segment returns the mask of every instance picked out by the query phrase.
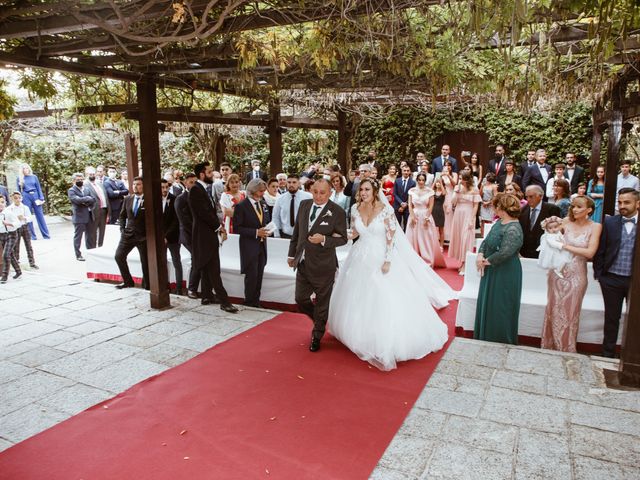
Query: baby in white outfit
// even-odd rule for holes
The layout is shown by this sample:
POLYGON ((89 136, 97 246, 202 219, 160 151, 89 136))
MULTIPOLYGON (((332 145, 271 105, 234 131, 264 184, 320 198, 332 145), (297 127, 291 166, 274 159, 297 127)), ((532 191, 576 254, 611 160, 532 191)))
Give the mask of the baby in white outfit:
POLYGON ((563 234, 560 232, 561 224, 557 222, 547 222, 544 227, 546 232, 542 236, 540 240, 540 245, 537 250, 539 251, 538 266, 545 269, 552 269, 559 277, 564 278, 562 272, 563 268, 572 260, 573 254, 562 248, 563 243, 563 234))

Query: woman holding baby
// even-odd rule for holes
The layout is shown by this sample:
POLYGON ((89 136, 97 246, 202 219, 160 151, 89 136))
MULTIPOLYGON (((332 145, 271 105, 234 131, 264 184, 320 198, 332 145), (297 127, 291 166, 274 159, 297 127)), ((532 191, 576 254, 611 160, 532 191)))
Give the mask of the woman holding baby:
POLYGON ((546 308, 542 334, 541 348, 570 352, 576 352, 576 345, 581 309, 588 282, 587 273, 587 261, 591 259, 596 252, 601 231, 602 225, 592 221, 590 217, 596 208, 592 198, 585 196, 578 196, 572 200, 566 218, 551 217, 545 220, 542 226, 548 234, 561 233, 560 241, 548 242, 546 247, 568 252, 572 255, 567 262, 548 271, 548 300, 546 308))

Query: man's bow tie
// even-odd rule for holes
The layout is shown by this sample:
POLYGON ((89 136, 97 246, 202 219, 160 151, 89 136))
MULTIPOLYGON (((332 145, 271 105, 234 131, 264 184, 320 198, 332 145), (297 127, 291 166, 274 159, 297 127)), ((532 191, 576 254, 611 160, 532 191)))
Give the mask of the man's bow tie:
POLYGON ((622 222, 623 224, 628 223, 636 224, 636 219, 635 217, 629 218, 622 217, 622 222))

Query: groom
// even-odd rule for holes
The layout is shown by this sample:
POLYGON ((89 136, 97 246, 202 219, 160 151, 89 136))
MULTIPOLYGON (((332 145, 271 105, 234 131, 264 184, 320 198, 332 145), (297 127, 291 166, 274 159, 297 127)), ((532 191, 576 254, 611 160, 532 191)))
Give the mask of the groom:
POLYGON ((297 270, 296 278, 295 299, 300 311, 310 317, 314 323, 309 350, 314 352, 320 349, 320 341, 325 331, 331 295, 338 263, 335 248, 347 244, 346 219, 344 210, 329 199, 331 192, 331 186, 328 180, 322 178, 313 183, 312 190, 313 199, 301 201, 288 253, 288 265, 297 270), (315 301, 311 298, 315 293, 315 301))

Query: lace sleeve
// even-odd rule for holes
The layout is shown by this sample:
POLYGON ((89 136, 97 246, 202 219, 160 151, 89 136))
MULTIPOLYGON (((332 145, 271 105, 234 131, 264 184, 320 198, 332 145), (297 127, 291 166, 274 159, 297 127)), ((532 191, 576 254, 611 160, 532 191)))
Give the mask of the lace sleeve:
POLYGON ((488 257, 487 258, 490 264, 494 266, 503 263, 518 253, 523 243, 523 233, 519 222, 511 222, 505 229, 499 249, 488 257))
POLYGON ((391 254, 395 243, 395 236, 397 227, 397 223, 394 211, 391 207, 387 207, 383 213, 383 217, 385 229, 386 244, 385 255, 385 262, 390 262, 391 258, 391 254))

